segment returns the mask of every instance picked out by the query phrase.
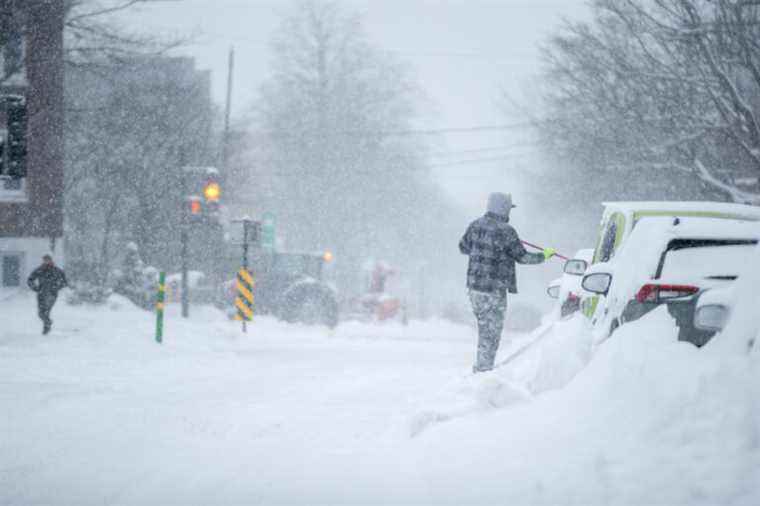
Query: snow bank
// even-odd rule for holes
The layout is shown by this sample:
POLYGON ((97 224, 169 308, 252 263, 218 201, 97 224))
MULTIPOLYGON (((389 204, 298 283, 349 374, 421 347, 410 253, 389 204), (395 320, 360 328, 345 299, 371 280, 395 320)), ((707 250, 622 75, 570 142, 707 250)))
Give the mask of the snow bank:
POLYGON ((428 477, 448 503, 649 504, 757 504, 760 500, 760 413, 758 406, 760 376, 758 364, 739 354, 714 354, 677 341, 670 319, 665 308, 661 308, 639 321, 624 326, 597 351, 590 363, 567 386, 501 410, 491 410, 486 416, 468 417, 427 430, 418 437, 429 472, 428 477), (464 489, 447 484, 447 478, 459 472, 474 483, 489 483, 489 487, 464 489), (468 469, 457 462, 463 455, 475 465, 468 469))
POLYGON ((578 314, 566 320, 549 321, 528 335, 511 337, 505 334, 494 371, 475 375, 469 374, 453 379, 427 401, 422 409, 411 417, 409 429, 412 436, 416 436, 434 424, 451 420, 476 413, 503 408, 509 405, 531 399, 534 395, 564 386, 588 363, 591 355, 591 335, 586 318, 578 314))

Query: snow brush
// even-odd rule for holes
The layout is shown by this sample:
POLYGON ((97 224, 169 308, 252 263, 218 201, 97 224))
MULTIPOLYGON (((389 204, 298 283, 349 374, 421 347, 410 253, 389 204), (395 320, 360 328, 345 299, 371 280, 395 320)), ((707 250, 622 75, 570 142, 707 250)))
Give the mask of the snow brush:
MULTIPOLYGON (((539 250, 543 251, 545 248, 542 247, 523 240, 520 241, 526 246, 539 250)), ((563 255, 556 252, 555 253, 554 257, 555 256, 566 261, 570 259, 568 257, 563 255)))

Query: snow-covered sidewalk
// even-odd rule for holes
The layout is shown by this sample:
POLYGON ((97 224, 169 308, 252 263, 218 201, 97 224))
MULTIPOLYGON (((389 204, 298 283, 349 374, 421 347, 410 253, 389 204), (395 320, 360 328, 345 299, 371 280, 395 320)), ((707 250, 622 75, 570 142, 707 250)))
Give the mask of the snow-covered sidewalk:
MULTIPOLYGON (((31 296, 5 301, 0 343, 0 504, 757 504, 760 500, 760 417, 757 361, 716 354, 674 341, 663 312, 623 328, 593 356, 581 320, 562 322, 539 346, 508 367, 474 377, 468 373, 474 349, 473 329, 440 322, 413 323, 408 327, 346 324, 331 332, 260 319, 245 334, 213 308, 195 308, 188 322, 169 309, 164 345, 152 342, 154 316, 117 298, 103 308, 57 306, 52 314, 56 323, 50 336, 40 336, 31 296)), ((515 347, 530 336, 515 336, 515 347)))

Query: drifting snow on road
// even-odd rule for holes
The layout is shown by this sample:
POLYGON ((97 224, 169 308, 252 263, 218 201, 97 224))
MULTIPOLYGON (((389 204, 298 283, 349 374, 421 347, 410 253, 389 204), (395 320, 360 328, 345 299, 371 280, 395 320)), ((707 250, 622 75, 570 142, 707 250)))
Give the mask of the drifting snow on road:
POLYGON ((335 332, 288 326, 264 318, 254 323, 246 336, 218 312, 196 308, 189 323, 170 313, 162 347, 152 342, 152 314, 135 309, 119 298, 103 309, 62 306, 53 314, 54 328, 48 339, 39 337, 31 297, 12 301, 16 319, 0 340, 0 397, 7 410, 0 423, 0 504, 59 503, 62 497, 69 504, 221 503, 328 503, 378 501, 389 496, 384 481, 402 473, 405 459, 394 447, 394 441, 404 440, 405 414, 415 410, 417 400, 469 366, 472 344, 468 329, 446 324, 383 328, 349 323, 335 332))
MULTIPOLYGON (((151 341, 153 316, 116 297, 99 309, 61 305, 53 314, 54 330, 47 338, 39 336, 31 297, 18 297, 6 302, 16 317, 0 336, 0 401, 5 409, 0 424, 0 504, 382 504, 533 504, 537 503, 630 504, 756 504, 760 494, 757 478, 760 466, 757 362, 707 354, 662 333, 666 312, 622 329, 591 358, 590 342, 581 319, 561 322, 541 344, 509 365, 475 377, 469 374, 474 348, 474 330, 442 322, 412 323, 409 327, 346 324, 331 332, 259 319, 244 334, 215 310, 196 308, 188 322, 170 311, 163 346, 151 341)), ((515 336, 499 360, 534 336, 515 336)))

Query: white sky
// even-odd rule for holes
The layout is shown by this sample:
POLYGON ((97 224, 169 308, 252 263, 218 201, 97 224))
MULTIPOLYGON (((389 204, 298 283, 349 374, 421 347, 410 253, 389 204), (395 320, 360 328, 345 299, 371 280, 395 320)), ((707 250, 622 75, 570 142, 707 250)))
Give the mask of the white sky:
MULTIPOLYGON (((539 71, 538 44, 557 26, 562 16, 577 18, 586 15, 585 0, 504 0, 498 1, 458 0, 345 0, 346 4, 364 14, 365 27, 376 46, 395 53, 413 69, 430 102, 423 105, 419 127, 432 129, 513 123, 525 120, 517 115, 506 116, 498 105, 502 89, 517 100, 530 94, 530 81, 539 71)), ((278 27, 280 16, 292 6, 289 1, 243 0, 180 0, 140 6, 124 17, 135 30, 158 30, 167 34, 184 35, 193 32, 199 33, 197 42, 177 52, 195 57, 199 68, 213 70, 213 100, 222 105, 225 93, 227 52, 232 44, 237 51, 232 115, 240 116, 246 113, 268 71, 270 35, 278 27)), ((533 149, 529 146, 503 147, 526 143, 524 131, 450 134, 434 151, 455 151, 456 155, 440 155, 432 162, 437 165, 457 161, 508 156, 502 160, 435 168, 443 185, 468 212, 480 213, 486 193, 493 190, 513 191, 519 202, 519 173, 534 162, 524 156, 533 149), (493 151, 461 152, 498 147, 493 151)))

